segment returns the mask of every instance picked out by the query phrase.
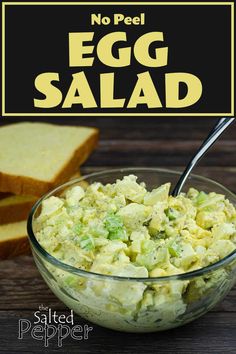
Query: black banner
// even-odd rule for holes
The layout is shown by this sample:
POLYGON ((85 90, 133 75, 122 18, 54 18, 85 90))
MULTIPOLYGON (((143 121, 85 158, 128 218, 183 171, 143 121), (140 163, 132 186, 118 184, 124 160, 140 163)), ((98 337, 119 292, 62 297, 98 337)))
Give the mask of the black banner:
POLYGON ((33 3, 3 3, 3 115, 9 116, 24 115, 128 115, 197 115, 202 116, 233 115, 233 85, 232 70, 233 61, 232 44, 233 40, 232 15, 233 7, 232 3, 107 3, 33 3))

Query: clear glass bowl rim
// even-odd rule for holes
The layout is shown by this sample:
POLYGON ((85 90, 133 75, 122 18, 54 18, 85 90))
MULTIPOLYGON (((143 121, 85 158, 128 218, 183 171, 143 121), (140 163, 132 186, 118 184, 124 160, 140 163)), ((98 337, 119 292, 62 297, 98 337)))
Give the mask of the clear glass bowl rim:
MULTIPOLYGON (((181 175, 182 172, 162 168, 134 167, 129 167, 127 168, 120 168, 105 170, 85 175, 60 185, 47 193, 36 202, 32 208, 27 221, 27 228, 28 234, 32 248, 49 263, 67 272, 84 277, 96 278, 102 280, 113 280, 122 281, 143 282, 148 283, 167 282, 177 280, 189 280, 204 275, 220 268, 228 264, 236 258, 236 249, 228 255, 219 261, 208 266, 194 271, 167 276, 159 277, 129 277, 109 275, 91 272, 74 267, 59 260, 47 252, 39 243, 33 231, 32 223, 35 212, 42 202, 45 199, 49 197, 59 190, 89 178, 117 172, 122 173, 134 171, 148 171, 164 173, 168 173, 174 175, 181 175)), ((233 198, 236 200, 236 195, 219 183, 211 179, 194 174, 189 176, 204 182, 213 184, 219 187, 233 198)))

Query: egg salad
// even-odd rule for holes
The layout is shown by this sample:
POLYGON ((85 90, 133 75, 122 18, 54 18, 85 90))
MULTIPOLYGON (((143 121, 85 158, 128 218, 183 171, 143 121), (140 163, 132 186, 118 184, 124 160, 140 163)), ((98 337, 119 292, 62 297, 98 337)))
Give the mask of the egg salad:
MULTIPOLYGON (((61 197, 51 196, 43 201, 40 214, 35 221, 35 232, 37 240, 46 251, 62 262, 89 272, 133 278, 164 277, 193 271, 217 262, 235 250, 236 246, 236 209, 223 195, 213 192, 207 193, 190 188, 187 193, 182 193, 176 197, 170 196, 170 182, 148 191, 144 182, 138 183, 136 175, 128 175, 112 184, 94 183, 83 188, 79 185, 68 188, 61 197)), ((90 307, 94 301, 99 309, 111 315, 103 317, 103 323, 110 320, 114 321, 116 316, 125 316, 126 323, 160 321, 167 326, 186 310, 186 303, 201 296, 204 290, 217 283, 216 277, 207 282, 200 278, 190 285, 188 280, 180 282, 176 280, 170 283, 154 283, 150 286, 142 282, 119 282, 102 280, 84 279, 78 281, 78 277, 66 273, 57 269, 56 275, 63 288, 82 303, 90 307)), ((224 276, 220 270, 219 277, 224 276)))

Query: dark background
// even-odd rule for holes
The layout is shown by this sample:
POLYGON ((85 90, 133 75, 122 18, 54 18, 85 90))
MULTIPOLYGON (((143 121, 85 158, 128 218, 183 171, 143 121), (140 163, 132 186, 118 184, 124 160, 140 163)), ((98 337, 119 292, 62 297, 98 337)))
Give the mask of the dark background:
MULTIPOLYGON (((194 74, 202 81, 203 93, 199 101, 192 106, 181 109, 169 109, 163 108, 147 110, 146 105, 139 105, 136 112, 182 112, 187 113, 196 112, 211 113, 230 112, 230 6, 186 6, 179 5, 165 6, 161 5, 143 6, 86 5, 76 6, 23 6, 6 6, 6 113, 55 112, 101 112, 101 109, 82 109, 81 105, 75 105, 70 109, 61 109, 61 105, 55 108, 43 109, 33 107, 33 99, 45 97, 34 88, 34 81, 37 75, 44 72, 59 72, 60 82, 55 84, 63 93, 64 99, 70 85, 73 73, 81 71, 85 68, 86 75, 99 106, 99 73, 115 71, 115 94, 117 98, 130 97, 137 79, 136 74, 149 70, 164 108, 165 106, 165 97, 164 74, 174 72, 188 72, 194 74), (94 45, 104 34, 116 31, 127 31, 128 43, 119 42, 120 46, 132 46, 134 42, 140 35, 150 31, 160 31, 164 33, 164 41, 156 44, 161 47, 168 46, 168 65, 160 68, 146 68, 136 62, 132 56, 132 66, 121 68, 110 68, 103 65, 95 58, 93 67, 68 68, 68 32, 94 31, 94 45), (123 25, 115 26, 90 26, 90 13, 99 13, 112 16, 115 12, 135 16, 142 12, 146 13, 146 26, 127 26, 123 25)), ((117 112, 121 109, 103 109, 102 112, 117 112)), ((154 44, 149 51, 154 54, 154 44)), ((184 95, 185 86, 180 93, 184 95)), ((135 110, 129 109, 129 113, 135 110)))

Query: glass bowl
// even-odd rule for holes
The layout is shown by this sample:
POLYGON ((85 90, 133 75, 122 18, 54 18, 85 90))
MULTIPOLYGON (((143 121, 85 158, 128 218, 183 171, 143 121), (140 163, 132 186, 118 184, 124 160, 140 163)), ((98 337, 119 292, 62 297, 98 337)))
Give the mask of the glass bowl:
MULTIPOLYGON (((204 268, 183 274, 152 278, 132 278, 98 274, 82 270, 61 262, 49 254, 37 241, 34 231, 35 219, 40 213, 42 201, 52 195, 59 196, 69 187, 79 185, 83 187, 94 182, 112 183, 126 175, 133 174, 137 176, 139 181, 144 181, 149 190, 169 181, 174 186, 181 173, 162 169, 152 168, 124 168, 95 173, 80 178, 61 185, 40 199, 33 208, 28 220, 28 232, 33 255, 39 271, 50 288, 58 298, 77 314, 94 323, 112 329, 127 332, 154 332, 168 329, 183 325, 201 316, 212 308, 224 298, 236 281, 236 250, 218 262, 204 268)), ((206 192, 212 191, 223 194, 234 204, 236 204, 236 196, 220 184, 208 179, 192 174, 184 186, 185 191, 191 186, 206 192)))

